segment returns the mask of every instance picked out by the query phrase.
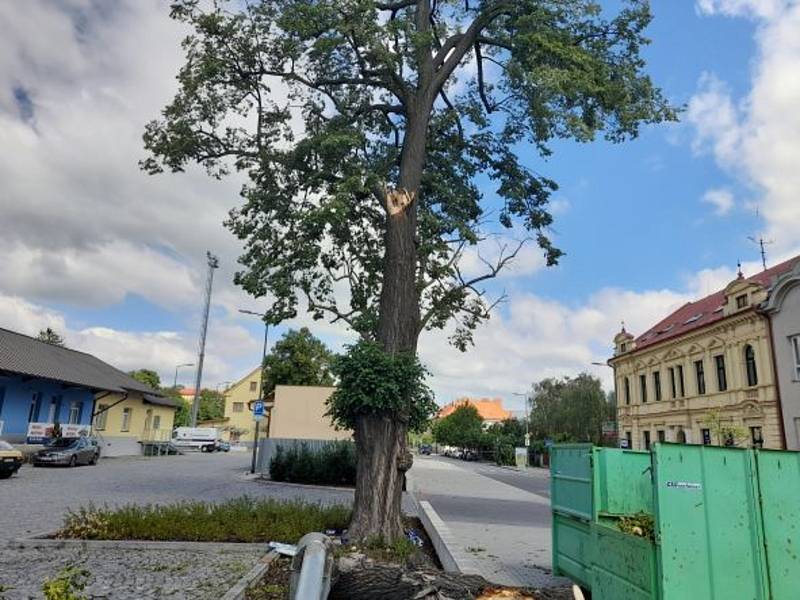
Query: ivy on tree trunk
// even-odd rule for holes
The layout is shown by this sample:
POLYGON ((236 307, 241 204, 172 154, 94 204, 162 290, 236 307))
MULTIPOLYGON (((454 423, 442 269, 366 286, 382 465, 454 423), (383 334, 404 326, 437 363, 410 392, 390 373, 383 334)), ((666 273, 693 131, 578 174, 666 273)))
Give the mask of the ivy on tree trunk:
MULTIPOLYGON (((189 27, 176 97, 145 130, 144 143, 150 154, 141 164, 147 172, 180 171, 197 162, 216 178, 237 170, 246 176, 241 205, 231 211, 227 225, 245 244, 236 282, 252 295, 268 299, 268 322, 279 323, 306 309, 315 317, 345 324, 388 356, 414 356, 421 331, 448 328, 452 344, 465 351, 474 331, 502 298, 490 296, 484 286, 514 260, 525 243, 536 243, 551 266, 562 254, 549 237, 548 199, 557 184, 534 170, 536 160, 548 157, 552 139, 593 140, 599 132, 614 143, 637 136, 641 124, 675 119, 676 113, 646 75, 640 51, 651 15, 645 0, 628 0, 610 17, 592 0, 285 0, 240 2, 179 0, 172 5, 172 16, 189 27), (476 252, 486 272, 468 270, 463 256, 476 252), (534 150, 523 162, 516 153, 521 147, 534 150)), ((426 394, 404 397, 379 408, 358 393, 347 400, 360 458, 352 531, 359 537, 399 535, 402 474, 411 464, 405 445, 409 421, 402 407, 429 399, 426 394)))

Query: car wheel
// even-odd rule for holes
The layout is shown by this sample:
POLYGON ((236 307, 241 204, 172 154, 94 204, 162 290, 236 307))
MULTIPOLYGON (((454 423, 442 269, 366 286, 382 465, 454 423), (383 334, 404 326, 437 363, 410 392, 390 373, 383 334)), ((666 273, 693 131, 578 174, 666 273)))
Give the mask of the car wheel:
POLYGON ((91 466, 97 465, 98 460, 98 456, 97 454, 93 454, 89 462, 89 465, 93 465, 91 466))
POLYGON ((77 464, 77 459, 76 455, 72 455, 69 461, 69 467, 75 467, 77 464))

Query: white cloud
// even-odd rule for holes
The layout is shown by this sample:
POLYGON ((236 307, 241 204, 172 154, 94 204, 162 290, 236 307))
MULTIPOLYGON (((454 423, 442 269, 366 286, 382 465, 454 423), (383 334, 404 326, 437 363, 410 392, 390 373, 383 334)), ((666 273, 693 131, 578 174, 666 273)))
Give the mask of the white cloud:
POLYGON ((745 98, 735 100, 727 86, 712 74, 706 74, 701 78, 698 92, 689 103, 688 119, 696 128, 695 150, 712 152, 720 166, 755 189, 757 196, 755 203, 765 223, 764 237, 774 240, 777 253, 797 251, 800 238, 800 202, 797 197, 800 185, 800 113, 800 78, 797 73, 800 62, 800 3, 786 2, 717 0, 703 2, 699 5, 703 12, 758 17, 756 38, 758 50, 753 69, 752 86, 745 98))
POLYGON ((734 206, 734 198, 730 190, 724 189, 710 189, 702 196, 702 201, 711 205, 715 208, 715 213, 719 216, 724 216, 730 213, 734 206))

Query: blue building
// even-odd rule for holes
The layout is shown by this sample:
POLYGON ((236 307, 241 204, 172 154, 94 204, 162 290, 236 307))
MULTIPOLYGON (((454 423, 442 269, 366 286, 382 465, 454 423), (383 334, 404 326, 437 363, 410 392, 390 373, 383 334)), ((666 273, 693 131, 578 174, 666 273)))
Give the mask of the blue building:
POLYGON ((161 395, 154 390, 89 354, 49 344, 28 336, 0 328, 0 438, 13 443, 42 443, 51 436, 53 425, 58 423, 65 435, 77 435, 82 431, 89 432, 93 420, 96 401, 113 394, 125 398, 131 392, 161 395))

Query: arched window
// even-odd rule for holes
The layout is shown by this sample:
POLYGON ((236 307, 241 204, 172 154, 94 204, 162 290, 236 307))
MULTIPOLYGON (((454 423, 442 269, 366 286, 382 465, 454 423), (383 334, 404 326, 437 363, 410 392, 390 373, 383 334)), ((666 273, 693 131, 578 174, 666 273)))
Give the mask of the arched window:
POLYGON ((747 378, 748 386, 756 386, 758 382, 756 362, 755 361, 755 354, 751 345, 747 345, 745 348, 745 357, 747 378))

